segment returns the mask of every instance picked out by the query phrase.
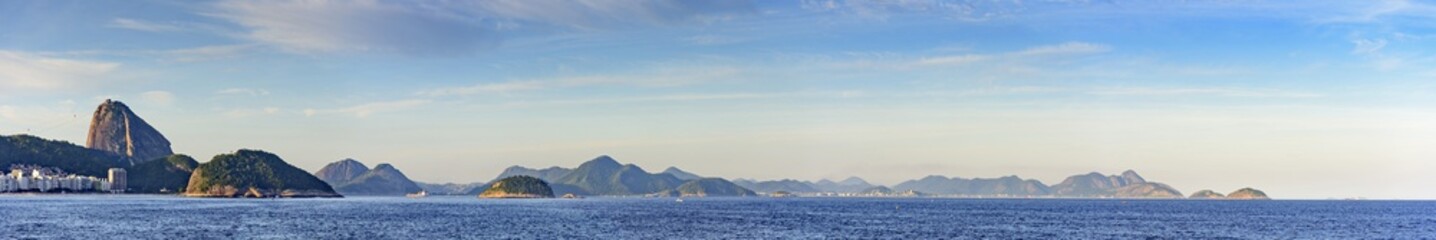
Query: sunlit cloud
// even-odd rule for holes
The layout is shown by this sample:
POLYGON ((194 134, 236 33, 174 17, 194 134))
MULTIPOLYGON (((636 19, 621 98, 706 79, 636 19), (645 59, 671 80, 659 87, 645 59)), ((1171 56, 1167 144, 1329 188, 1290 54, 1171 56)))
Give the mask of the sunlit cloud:
POLYGON ((0 50, 0 86, 7 90, 30 89, 56 89, 81 85, 90 82, 97 82, 106 75, 112 73, 121 66, 121 63, 48 57, 22 52, 0 50))

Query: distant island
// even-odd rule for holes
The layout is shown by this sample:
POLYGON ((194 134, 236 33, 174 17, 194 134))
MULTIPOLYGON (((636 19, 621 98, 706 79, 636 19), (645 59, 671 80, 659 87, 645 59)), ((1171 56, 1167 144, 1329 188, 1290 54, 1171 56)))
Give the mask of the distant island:
POLYGON ((535 177, 525 176, 513 176, 495 181, 486 189, 477 196, 481 198, 555 198, 554 193, 548 184, 544 181, 535 177))

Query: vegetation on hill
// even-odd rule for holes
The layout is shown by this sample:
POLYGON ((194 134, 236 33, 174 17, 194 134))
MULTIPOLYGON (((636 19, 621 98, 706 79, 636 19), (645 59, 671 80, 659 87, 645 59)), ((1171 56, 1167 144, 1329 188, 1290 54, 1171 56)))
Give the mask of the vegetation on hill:
POLYGON ((529 176, 514 176, 498 180, 489 185, 492 185, 478 196, 482 198, 552 198, 555 196, 548 183, 538 178, 529 176))
POLYGON ((652 174, 647 172, 635 165, 621 165, 608 156, 601 156, 579 166, 570 173, 558 179, 556 183, 574 186, 588 193, 599 195, 638 195, 656 193, 677 187, 682 181, 670 174, 652 174))
POLYGON ((1232 199, 1238 199, 1261 200, 1265 200, 1270 199, 1263 191, 1247 187, 1239 189, 1229 194, 1227 194, 1227 198, 1232 199))
POLYGON ((329 185, 310 174, 285 162, 274 154, 258 150, 242 149, 231 154, 219 154, 210 161, 199 165, 193 173, 187 186, 186 195, 212 197, 232 197, 258 195, 258 197, 276 196, 293 197, 315 197, 338 196, 329 185))
POLYGON ((106 176, 109 168, 123 167, 129 164, 126 157, 111 154, 101 151, 86 148, 64 141, 50 140, 28 135, 11 135, 9 136, 0 136, 0 166, 1 170, 7 170, 12 165, 31 165, 58 168, 70 173, 87 176, 106 176))
POLYGON ((141 163, 127 168, 128 184, 130 192, 145 193, 174 193, 185 190, 194 169, 200 164, 189 156, 181 154, 175 154, 166 157, 141 163))

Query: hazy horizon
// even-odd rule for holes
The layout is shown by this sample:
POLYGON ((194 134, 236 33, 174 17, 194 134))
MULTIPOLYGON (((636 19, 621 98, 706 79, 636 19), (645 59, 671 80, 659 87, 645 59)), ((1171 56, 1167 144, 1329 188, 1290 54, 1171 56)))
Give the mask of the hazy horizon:
POLYGON ((0 135, 29 134, 83 145, 92 110, 106 98, 123 101, 170 140, 174 150, 202 161, 243 148, 267 150, 312 173, 330 162, 352 157, 370 166, 390 162, 417 182, 487 182, 508 166, 571 167, 603 154, 655 173, 671 166, 706 176, 758 179, 839 180, 853 175, 883 186, 931 175, 984 179, 1012 175, 1054 184, 1071 175, 1095 172, 1112 175, 1130 169, 1189 194, 1206 188, 1224 193, 1244 187, 1260 188, 1275 198, 1436 199, 1436 150, 1429 141, 1436 131, 1436 4, 1422 1, 997 1, 974 3, 947 1, 557 1, 543 0, 459 2, 437 1, 147 1, 0 1, 0 75, 0 135))

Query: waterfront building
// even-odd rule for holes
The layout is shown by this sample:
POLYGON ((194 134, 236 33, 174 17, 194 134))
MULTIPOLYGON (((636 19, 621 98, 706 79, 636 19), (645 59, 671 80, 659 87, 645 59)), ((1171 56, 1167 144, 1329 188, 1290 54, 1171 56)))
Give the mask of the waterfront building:
POLYGON ((121 168, 111 168, 108 170, 109 176, 108 181, 110 182, 110 186, 109 190, 113 192, 124 192, 127 188, 127 174, 125 170, 121 168))

